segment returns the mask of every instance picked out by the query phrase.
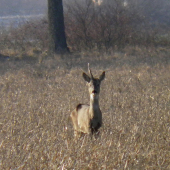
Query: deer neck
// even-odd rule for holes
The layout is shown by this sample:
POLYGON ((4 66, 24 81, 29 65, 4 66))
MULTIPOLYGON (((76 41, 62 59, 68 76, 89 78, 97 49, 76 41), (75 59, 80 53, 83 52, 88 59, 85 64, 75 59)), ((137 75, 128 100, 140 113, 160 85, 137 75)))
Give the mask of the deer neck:
POLYGON ((99 108, 99 96, 97 95, 96 97, 90 96, 90 109, 89 107, 90 116, 91 118, 96 117, 97 117, 97 114, 100 109, 99 108))

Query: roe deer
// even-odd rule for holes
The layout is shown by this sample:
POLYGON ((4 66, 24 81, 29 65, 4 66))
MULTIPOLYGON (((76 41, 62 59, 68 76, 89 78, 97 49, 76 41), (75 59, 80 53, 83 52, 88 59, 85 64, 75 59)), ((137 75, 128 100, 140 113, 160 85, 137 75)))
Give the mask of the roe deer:
POLYGON ((99 78, 94 78, 88 64, 88 68, 90 76, 83 72, 83 75, 82 75, 84 79, 87 83, 90 96, 90 105, 80 104, 78 104, 76 108, 72 111, 71 115, 70 115, 71 117, 74 129, 74 133, 75 137, 80 136, 78 135, 82 133, 89 134, 93 134, 93 133, 98 131, 102 124, 102 114, 99 105, 99 101, 100 85, 102 80, 104 80, 105 76, 105 72, 102 73, 99 78))

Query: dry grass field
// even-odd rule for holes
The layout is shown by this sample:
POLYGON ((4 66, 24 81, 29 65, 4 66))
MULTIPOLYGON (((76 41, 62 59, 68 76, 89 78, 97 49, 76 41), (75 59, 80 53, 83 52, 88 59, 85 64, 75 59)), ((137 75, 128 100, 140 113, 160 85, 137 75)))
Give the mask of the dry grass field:
POLYGON ((41 63, 34 59, 26 60, 22 59, 18 60, 11 59, 7 61, 0 61, 0 165, 0 169, 11 170, 27 170, 42 169, 53 170, 57 169, 62 170, 141 170, 166 170, 170 169, 170 50, 162 48, 154 49, 136 48, 130 49, 125 49, 120 52, 112 52, 109 54, 100 54, 96 52, 89 54, 84 53, 67 56, 50 58, 44 59, 41 63), (87 88, 82 76, 82 71, 87 71, 87 64, 89 62, 94 75, 98 76, 104 69, 106 72, 106 79, 102 82, 100 96, 100 105, 103 115, 103 125, 97 138, 92 140, 86 135, 77 140, 74 140, 73 133, 73 128, 69 117, 70 113, 78 103, 89 103, 89 96, 87 88))

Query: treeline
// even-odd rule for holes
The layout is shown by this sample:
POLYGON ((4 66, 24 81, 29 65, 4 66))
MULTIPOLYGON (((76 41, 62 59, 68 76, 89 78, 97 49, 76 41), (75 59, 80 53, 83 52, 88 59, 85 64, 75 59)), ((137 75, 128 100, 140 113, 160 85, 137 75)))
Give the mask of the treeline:
POLYGON ((170 44, 170 37, 168 37, 169 32, 170 20, 169 22, 170 14, 170 3, 168 0, 164 0, 160 2, 160 0, 120 0, 103 0, 103 2, 100 6, 96 5, 90 0, 75 0, 71 2, 67 1, 65 4, 65 20, 66 30, 68 42, 75 50, 80 50, 85 48, 89 49, 98 48, 96 49, 106 50, 110 48, 116 47, 120 48, 129 45, 142 45, 146 46, 150 45, 155 46, 166 46, 170 44))
MULTIPOLYGON (((132 46, 136 45, 147 46, 170 46, 170 33, 169 28, 170 24, 168 18, 170 18, 170 14, 169 10, 170 4, 168 0, 164 0, 160 2, 160 0, 129 0, 125 5, 123 0, 106 0, 99 6, 95 5, 91 0, 72 0, 74 1, 65 0, 64 3, 65 26, 68 45, 71 51, 91 50, 96 49, 104 51, 115 48, 122 48, 128 45, 132 46)), ((42 49, 46 49, 48 42, 48 22, 46 18, 42 20, 38 21, 34 21, 28 22, 18 28, 12 28, 9 34, 1 34, 0 41, 0 49, 7 48, 19 49, 23 51, 31 47, 42 49)))

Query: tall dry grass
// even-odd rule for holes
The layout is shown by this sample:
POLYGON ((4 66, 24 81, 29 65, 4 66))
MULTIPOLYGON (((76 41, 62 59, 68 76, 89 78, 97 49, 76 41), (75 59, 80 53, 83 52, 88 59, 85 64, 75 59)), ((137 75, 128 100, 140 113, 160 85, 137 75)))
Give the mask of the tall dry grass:
POLYGON ((170 73, 170 61, 169 57, 170 51, 163 49, 151 49, 149 50, 137 48, 132 50, 126 49, 122 52, 113 52, 110 54, 102 54, 97 57, 93 54, 86 55, 85 53, 62 57, 57 56, 53 59, 45 59, 41 64, 37 61, 25 61, 21 60, 17 61, 12 60, 0 62, 0 164, 0 169, 58 169, 74 169, 78 170, 93 169, 112 169, 121 170, 126 169, 133 170, 170 169, 170 73), (87 70, 87 62, 89 62, 93 71, 96 75, 103 70, 106 70, 106 78, 101 87, 100 101, 101 109, 103 113, 103 124, 98 138, 92 140, 85 136, 76 141, 73 139, 73 130, 69 115, 73 108, 79 103, 89 103, 88 91, 81 75, 82 70, 87 70))

